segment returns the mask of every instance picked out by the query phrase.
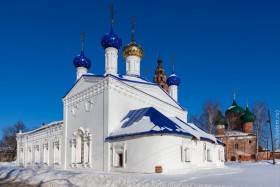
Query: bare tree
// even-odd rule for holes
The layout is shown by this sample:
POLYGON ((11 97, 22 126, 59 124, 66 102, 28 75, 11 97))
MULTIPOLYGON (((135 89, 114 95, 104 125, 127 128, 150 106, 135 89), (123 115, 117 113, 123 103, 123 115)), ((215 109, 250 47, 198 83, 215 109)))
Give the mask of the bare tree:
POLYGON ((254 122, 254 133, 256 133, 256 140, 257 138, 256 147, 256 156, 255 160, 258 161, 258 155, 259 145, 262 145, 260 146, 265 147, 266 140, 269 138, 269 127, 267 123, 268 119, 268 108, 266 103, 259 101, 253 105, 253 110, 252 110, 256 117, 255 121, 254 122))
POLYGON ((4 135, 3 134, 2 146, 10 149, 6 149, 9 150, 13 152, 13 155, 14 159, 16 157, 17 149, 16 132, 17 134, 20 130, 25 132, 26 130, 27 132, 27 127, 25 125, 22 121, 19 121, 14 124, 3 129, 4 135))
POLYGON ((216 120, 217 115, 220 107, 220 105, 217 101, 211 100, 210 100, 206 102, 203 107, 203 112, 199 117, 195 116, 191 116, 191 121, 197 125, 202 129, 208 133, 213 134, 215 133, 215 128, 214 124, 216 120))

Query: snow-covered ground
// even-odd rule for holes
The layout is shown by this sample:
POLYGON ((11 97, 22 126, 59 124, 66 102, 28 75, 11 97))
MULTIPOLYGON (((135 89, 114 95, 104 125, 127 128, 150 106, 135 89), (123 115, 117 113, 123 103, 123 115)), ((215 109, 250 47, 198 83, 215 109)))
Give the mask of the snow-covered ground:
POLYGON ((182 171, 178 172, 158 174, 112 173, 108 174, 100 172, 88 172, 45 170, 41 170, 25 169, 16 167, 14 163, 0 163, 0 187, 4 182, 10 184, 6 186, 12 186, 13 182, 22 182, 28 184, 33 184, 37 186, 59 186, 104 187, 180 187, 182 186, 187 187, 191 186, 196 187, 227 186, 236 186, 253 187, 257 186, 280 187, 280 160, 278 160, 276 166, 264 161, 256 163, 252 162, 244 162, 240 163, 228 162, 224 168, 208 169, 195 169, 182 171))

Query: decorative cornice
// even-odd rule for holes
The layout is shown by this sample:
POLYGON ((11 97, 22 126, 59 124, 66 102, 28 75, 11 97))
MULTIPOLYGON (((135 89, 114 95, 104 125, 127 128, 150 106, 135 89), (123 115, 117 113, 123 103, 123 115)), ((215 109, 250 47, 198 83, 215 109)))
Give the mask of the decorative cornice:
MULTIPOLYGON (((110 89, 117 91, 118 93, 127 97, 132 98, 141 102, 145 103, 149 106, 152 106, 156 108, 160 108, 160 110, 165 112, 168 113, 173 113, 175 112, 180 118, 185 119, 186 117, 186 111, 183 110, 167 102, 161 100, 145 92, 144 92, 130 84, 126 83, 115 78, 111 76, 107 76, 95 84, 75 94, 71 90, 71 94, 67 94, 71 97, 65 97, 63 101, 67 108, 68 107, 73 106, 80 107, 82 106, 78 106, 78 104, 84 101, 90 101, 91 98, 104 92, 105 90, 110 89)), ((78 83, 81 84, 83 83, 78 83)), ((78 84, 77 87, 79 86, 78 84)), ((144 85, 147 88, 146 86, 144 85)))
POLYGON ((45 128, 39 131, 28 133, 29 134, 17 135, 20 136, 22 138, 22 142, 32 142, 36 140, 46 139, 47 138, 55 136, 62 135, 63 133, 63 128, 62 124, 57 124, 45 128))
MULTIPOLYGON (((97 83, 75 94, 73 94, 73 93, 75 89, 74 89, 67 95, 71 96, 69 98, 68 96, 63 99, 64 105, 69 106, 77 105, 79 103, 83 101, 86 101, 91 102, 90 98, 91 98, 104 92, 104 90, 108 88, 108 77, 106 78, 102 78, 101 81, 99 77, 98 79, 100 80, 97 83), (71 95, 72 94, 74 95, 71 95)), ((80 82, 77 86, 78 88, 81 83, 80 82)), ((90 78, 89 79, 90 81, 90 78)))

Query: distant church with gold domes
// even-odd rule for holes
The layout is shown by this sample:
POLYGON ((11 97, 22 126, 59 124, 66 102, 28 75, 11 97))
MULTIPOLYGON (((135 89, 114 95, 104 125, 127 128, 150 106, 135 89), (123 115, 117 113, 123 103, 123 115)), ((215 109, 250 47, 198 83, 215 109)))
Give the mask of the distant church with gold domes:
POLYGON ((110 172, 131 172, 144 173, 165 172, 202 167, 220 167, 224 165, 224 143, 199 128, 194 124, 188 122, 187 117, 188 111, 178 103, 178 87, 181 79, 173 73, 166 79, 160 58, 153 83, 140 76, 141 61, 144 55, 144 49, 134 41, 134 26, 132 26, 132 39, 122 50, 122 40, 113 30, 114 10, 111 6, 111 26, 108 33, 102 37, 101 42, 105 55, 105 73, 100 75, 88 72, 91 66, 91 61, 85 54, 84 47, 73 61, 76 72, 76 81, 63 98, 63 120, 52 122, 30 132, 21 132, 17 134, 17 161, 19 166, 34 168, 95 171, 110 172), (126 65, 126 74, 118 74, 118 53, 121 49, 126 65))

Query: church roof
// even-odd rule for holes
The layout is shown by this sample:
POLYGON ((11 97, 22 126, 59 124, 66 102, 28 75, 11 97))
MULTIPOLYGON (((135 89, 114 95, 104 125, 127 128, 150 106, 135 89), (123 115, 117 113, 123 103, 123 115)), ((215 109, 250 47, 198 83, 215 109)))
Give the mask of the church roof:
MULTIPOLYGON (((119 74, 113 75, 114 74, 101 75, 97 75, 90 73, 86 73, 88 74, 83 74, 81 77, 64 96, 63 98, 65 98, 71 91, 76 85, 82 77, 89 77, 96 78, 94 77, 104 78, 109 76, 121 81, 125 83, 126 82, 130 83, 128 82, 139 84, 143 84, 147 85, 156 86, 163 90, 164 95, 171 100, 177 104, 174 106, 181 108, 179 109, 185 110, 180 104, 171 97, 168 93, 164 91, 164 89, 159 86, 155 83, 153 83, 145 79, 140 76, 136 75, 123 75, 119 74)), ((141 91, 152 96, 153 97, 155 97, 151 95, 151 94, 143 90, 139 90, 141 91)), ((130 84, 128 85, 135 87, 133 88, 137 89, 134 85, 130 84)), ((157 97, 157 98, 161 100, 161 99, 157 97)), ((164 100, 163 102, 165 102, 164 100)))
POLYGON ((143 135, 154 135, 159 134, 174 135, 178 135, 192 137, 196 138, 200 140, 206 140, 214 142, 220 144, 224 144, 218 140, 212 135, 205 132, 193 124, 185 122, 176 117, 169 118, 154 108, 150 107, 144 108, 136 110, 131 110, 122 120, 113 131, 110 136, 105 139, 110 140, 121 138, 143 135))
POLYGON ((63 125, 63 120, 59 121, 54 121, 48 124, 43 124, 42 126, 31 131, 20 133, 16 133, 22 135, 28 134, 31 134, 44 129, 55 125, 63 125))

